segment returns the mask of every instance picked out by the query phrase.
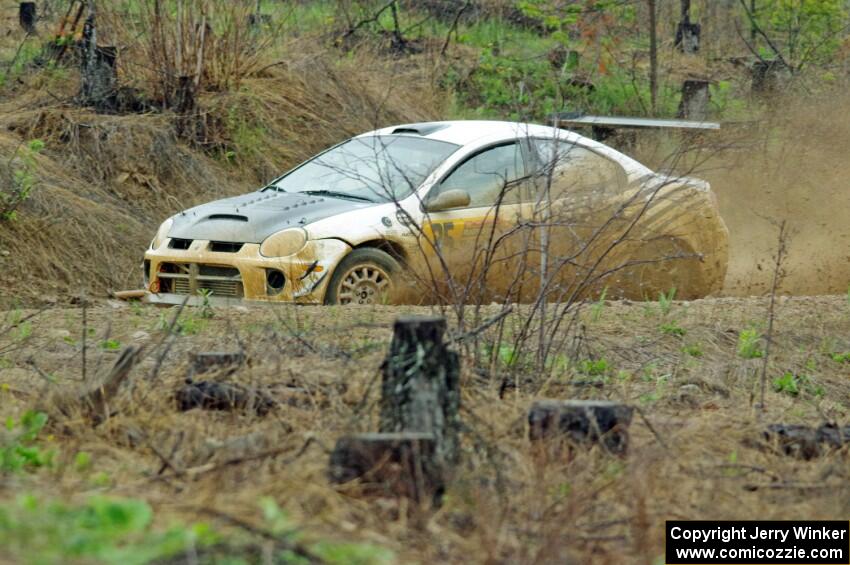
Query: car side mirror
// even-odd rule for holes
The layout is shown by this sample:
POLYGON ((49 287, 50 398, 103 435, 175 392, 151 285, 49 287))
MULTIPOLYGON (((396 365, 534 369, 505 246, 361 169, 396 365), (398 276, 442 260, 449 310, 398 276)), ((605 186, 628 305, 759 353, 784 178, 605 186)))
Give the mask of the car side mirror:
POLYGON ((471 200, 469 193, 467 191, 459 189, 452 189, 439 194, 433 199, 425 203, 424 208, 426 212, 436 212, 456 208, 465 207, 469 205, 471 200))

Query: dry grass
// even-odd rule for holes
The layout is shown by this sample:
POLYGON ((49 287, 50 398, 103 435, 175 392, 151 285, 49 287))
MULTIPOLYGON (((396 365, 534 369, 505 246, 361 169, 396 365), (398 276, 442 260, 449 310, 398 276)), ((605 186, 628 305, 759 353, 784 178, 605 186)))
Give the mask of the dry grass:
MULTIPOLYGON (((58 470, 10 477, 1 489, 3 498, 22 490, 78 500, 97 492, 143 498, 157 510, 159 519, 209 520, 225 530, 225 524, 209 516, 210 509, 263 526, 256 502, 265 495, 277 501, 310 539, 364 540, 394 550, 399 562, 559 563, 569 560, 598 563, 655 562, 662 558, 664 519, 839 519, 848 504, 846 452, 806 462, 775 454, 759 438, 764 422, 819 424, 826 419, 845 424, 848 412, 847 365, 833 361, 827 353, 849 350, 850 308, 842 297, 780 299, 769 381, 788 371, 810 378, 797 396, 769 391, 765 419, 759 422, 754 408, 760 359, 743 359, 737 354, 738 332, 764 320, 767 300, 717 299, 674 304, 665 315, 657 304, 610 303, 585 315, 576 359, 605 359, 610 367, 601 376, 582 375, 576 367, 560 369, 544 387, 532 375, 506 373, 520 386, 499 393, 501 378, 484 376, 466 361, 463 372, 464 459, 441 510, 418 521, 400 511, 396 500, 359 500, 328 484, 325 474, 329 448, 340 434, 376 429, 377 371, 390 339, 390 322, 399 313, 416 309, 385 308, 353 309, 345 317, 326 307, 222 309, 194 335, 177 338, 156 375, 150 374, 162 351, 156 326, 161 310, 108 303, 89 310, 89 373, 103 374, 118 355, 97 348, 106 338, 146 346, 146 360, 131 373, 131 382, 114 406, 120 413, 95 429, 80 421, 53 421, 48 429, 62 461, 71 461, 78 450, 92 453, 95 470, 109 474, 108 486, 92 486, 90 475, 58 470), (526 440, 525 412, 534 397, 611 398, 641 407, 658 436, 636 414, 629 455, 621 460, 595 450, 570 457, 542 456, 526 440), (232 379, 264 387, 285 404, 264 418, 241 414, 174 410, 172 396, 185 375, 188 351, 237 349, 242 341, 250 363, 232 379), (684 329, 684 338, 660 330, 663 323, 684 329), (701 357, 682 352, 685 345, 698 347, 701 357), (158 473, 164 462, 158 452, 174 467, 158 473)), ((56 308, 32 318, 32 335, 24 340, 3 337, 5 368, 0 371, 7 416, 34 405, 47 389, 61 390, 80 380, 81 310, 56 308), (28 359, 57 383, 45 384, 28 359)))

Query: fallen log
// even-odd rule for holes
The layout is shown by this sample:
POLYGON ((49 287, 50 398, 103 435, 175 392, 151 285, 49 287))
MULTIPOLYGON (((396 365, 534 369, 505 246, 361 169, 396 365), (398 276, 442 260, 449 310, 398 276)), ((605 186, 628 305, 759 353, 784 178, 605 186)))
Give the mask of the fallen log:
POLYGON ((276 402, 264 392, 256 389, 233 384, 209 381, 201 381, 197 382, 187 379, 185 385, 176 391, 175 398, 178 411, 186 411, 198 408, 205 410, 230 411, 236 410, 250 412, 263 416, 276 406, 276 402))
POLYGON ((121 300, 140 300, 145 297, 146 292, 145 289, 139 289, 135 290, 112 291, 111 294, 114 298, 121 300))
POLYGON ((850 444, 850 426, 841 427, 832 423, 825 423, 816 428, 804 425, 790 424, 770 424, 763 433, 764 439, 774 445, 782 454, 807 460, 815 458, 850 444))
POLYGON ((540 400, 533 404, 528 413, 529 439, 533 441, 552 439, 565 440, 572 444, 588 446, 597 444, 601 445, 611 453, 622 455, 628 450, 628 428, 631 422, 633 410, 630 406, 609 401, 587 400, 540 400))

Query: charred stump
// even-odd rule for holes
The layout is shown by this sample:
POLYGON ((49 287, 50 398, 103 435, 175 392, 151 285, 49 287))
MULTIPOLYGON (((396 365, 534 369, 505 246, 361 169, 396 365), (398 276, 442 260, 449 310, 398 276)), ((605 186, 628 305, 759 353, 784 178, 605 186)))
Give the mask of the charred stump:
POLYGON ((253 413, 259 416, 264 416, 277 405, 274 400, 261 390, 228 383, 209 381, 195 381, 187 379, 185 385, 176 391, 175 398, 178 411, 186 411, 198 408, 203 410, 222 411, 239 411, 253 413))
POLYGON ((28 35, 36 33, 37 11, 36 2, 29 1, 27 2, 20 2, 19 7, 19 22, 21 27, 28 35))
POLYGON ((773 424, 768 426, 764 433, 764 439, 772 443, 782 454, 806 460, 815 458, 850 444, 850 426, 840 427, 831 423, 826 423, 816 428, 804 425, 788 424, 773 424))
POLYGON ((94 107, 97 111, 111 111, 115 109, 117 88, 117 49, 113 46, 97 46, 94 50, 94 54, 84 57, 84 61, 82 73, 82 88, 81 97, 84 104, 94 107))
POLYGON ((772 60, 760 60, 753 63, 751 69, 751 93, 757 96, 766 96, 776 93, 784 82, 790 77, 791 71, 782 60, 776 59, 772 60))
POLYGON ((193 77, 184 75, 179 77, 177 86, 175 111, 177 115, 176 131, 178 136, 185 139, 195 139, 195 134, 196 112, 195 83, 193 77))
POLYGON ((599 444, 612 453, 621 455, 626 453, 628 446, 628 428, 631 422, 633 411, 631 406, 608 401, 578 400, 542 400, 534 403, 528 412, 529 440, 536 441, 553 439, 566 441, 571 444, 589 446, 599 444))
POLYGON ((458 460, 459 411, 460 401, 459 378, 460 367, 458 354, 448 349, 443 339, 447 321, 441 317, 420 317, 412 316, 397 319, 394 326, 394 333, 389 352, 382 366, 382 380, 380 410, 380 431, 387 433, 407 432, 432 434, 435 441, 434 455, 438 463, 451 465, 458 460))
POLYGON ((686 54, 695 54, 699 51, 701 28, 700 24, 687 22, 679 22, 677 28, 675 42, 675 46, 682 52, 686 54))
POLYGON ((677 116, 681 118, 695 120, 704 120, 707 118, 710 99, 709 81, 698 79, 685 80, 682 86, 682 94, 677 116))
POLYGON ((690 0, 681 0, 681 19, 677 26, 675 41, 675 47, 685 54, 695 54, 699 51, 701 27, 700 24, 690 22, 690 0))
POLYGON ((438 505, 444 488, 443 466, 436 461, 437 443, 432 433, 405 432, 401 433, 371 433, 346 436, 338 440, 330 457, 329 478, 332 483, 341 484, 358 480, 359 494, 378 497, 408 498, 417 502, 438 505))

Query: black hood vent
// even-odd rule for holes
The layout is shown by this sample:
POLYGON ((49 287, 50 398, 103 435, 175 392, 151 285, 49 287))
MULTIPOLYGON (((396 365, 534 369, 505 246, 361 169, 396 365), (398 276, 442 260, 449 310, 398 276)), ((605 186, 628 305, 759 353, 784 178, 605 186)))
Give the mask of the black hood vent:
POLYGON ((192 239, 171 238, 169 245, 170 248, 175 249, 185 250, 189 249, 193 241, 192 239))
POLYGON ((248 222, 248 218, 247 216, 232 214, 212 214, 206 219, 213 220, 228 220, 235 221, 248 222))

